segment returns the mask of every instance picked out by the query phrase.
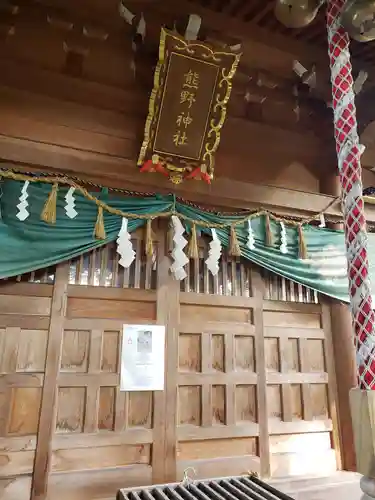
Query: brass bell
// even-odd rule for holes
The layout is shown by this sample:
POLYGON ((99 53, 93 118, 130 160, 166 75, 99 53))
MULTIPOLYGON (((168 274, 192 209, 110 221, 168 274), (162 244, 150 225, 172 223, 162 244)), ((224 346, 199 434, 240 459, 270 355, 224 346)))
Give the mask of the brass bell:
POLYGON ((340 20, 342 25, 348 33, 350 37, 357 41, 364 42, 375 40, 375 1, 363 0, 349 0, 345 5, 341 15, 341 19, 340 20))
POLYGON ((274 13, 278 21, 288 28, 301 28, 306 26, 314 20, 318 12, 319 8, 323 2, 320 0, 276 0, 274 13))

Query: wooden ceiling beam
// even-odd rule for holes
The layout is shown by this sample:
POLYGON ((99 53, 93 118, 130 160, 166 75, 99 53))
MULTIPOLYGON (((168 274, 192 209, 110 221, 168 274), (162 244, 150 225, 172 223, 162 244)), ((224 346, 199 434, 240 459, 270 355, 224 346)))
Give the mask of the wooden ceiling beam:
POLYGON ((125 21, 120 17, 118 8, 119 0, 106 0, 103 4, 105 8, 98 10, 98 4, 88 7, 88 3, 81 0, 78 2, 73 2, 57 0, 11 0, 11 3, 20 6, 20 14, 23 12, 28 12, 33 16, 42 15, 44 19, 46 14, 59 18, 63 18, 76 24, 96 26, 108 32, 117 33, 128 27, 125 21))
MULTIPOLYGON (((26 101, 34 102, 38 95, 46 94, 46 102, 48 102, 47 96, 93 106, 95 104, 98 108, 115 110, 124 113, 135 120, 141 128, 147 112, 148 100, 147 96, 149 88, 134 85, 131 89, 122 89, 98 83, 86 81, 50 71, 36 68, 32 66, 20 65, 14 62, 0 58, 0 83, 3 95, 14 94, 12 101, 17 101, 17 94, 29 95, 26 101)), ((268 88, 266 82, 262 85, 258 85, 258 73, 251 72, 251 78, 240 76, 234 83, 232 95, 229 106, 229 117, 235 118, 247 121, 255 118, 248 113, 248 106, 245 97, 247 91, 260 102, 264 99, 271 103, 282 103, 292 111, 296 104, 289 82, 273 79, 271 74, 266 76, 267 81, 276 81, 277 88, 268 88)), ((300 122, 291 122, 284 119, 285 127, 298 133, 305 134, 307 130, 311 132, 313 123, 305 120, 300 122)), ((310 111, 308 107, 301 105, 301 116, 307 117, 310 111)), ((281 122, 272 122, 265 117, 263 123, 268 123, 274 126, 281 126, 281 122)))
MULTIPOLYGON (((179 185, 175 185, 158 174, 143 174, 139 172, 133 161, 99 154, 74 150, 70 148, 49 145, 0 135, 0 149, 3 168, 20 168, 26 171, 61 173, 78 177, 85 181, 89 181, 109 187, 140 191, 152 191, 164 194, 173 192, 177 195, 194 202, 207 204, 208 199, 211 205, 226 207, 230 209, 253 209, 262 206, 280 213, 301 216, 319 212, 325 209, 333 199, 332 197, 275 187, 260 185, 219 177, 209 186, 199 181, 185 182, 179 185)), ((327 215, 342 217, 339 203, 327 209, 327 215)), ((375 221, 375 208, 368 215, 368 221, 375 221)))
MULTIPOLYGON (((163 17, 172 11, 176 15, 187 15, 193 13, 200 15, 202 19, 202 24, 207 28, 241 39, 243 52, 242 61, 256 68, 270 70, 285 76, 292 73, 293 60, 297 59, 306 66, 315 64, 319 75, 319 79, 325 86, 329 84, 330 78, 328 54, 326 44, 319 46, 315 46, 305 42, 302 29, 300 39, 277 33, 273 33, 271 29, 262 28, 251 21, 245 22, 222 13, 213 11, 195 3, 184 0, 177 2, 170 0, 156 0, 148 7, 148 12, 152 13, 152 17, 163 17)), ((369 73, 368 84, 375 84, 375 70, 374 65, 362 60, 358 57, 352 60, 352 65, 355 71, 362 69, 369 73)), ((135 4, 139 10, 143 2, 141 0, 135 4)), ((323 28, 321 37, 326 37, 326 33, 323 28)))
POLYGON ((274 2, 270 2, 267 4, 253 17, 251 22, 255 24, 256 24, 260 21, 270 12, 274 9, 274 2))
MULTIPOLYGON (((199 5, 182 0, 178 2, 172 2, 172 0, 158 0, 149 7, 153 14, 161 16, 166 15, 172 11, 177 15, 188 15, 192 13, 200 15, 202 19, 202 24, 208 28, 218 30, 223 33, 228 33, 245 41, 245 45, 251 50, 251 42, 257 43, 257 47, 262 48, 262 56, 266 58, 275 50, 287 54, 283 59, 289 58, 291 64, 296 57, 306 64, 310 63, 314 63, 327 69, 328 65, 328 56, 326 51, 322 50, 318 50, 301 42, 276 33, 271 33, 267 30, 262 28, 251 22, 243 22, 233 17, 229 17, 221 13, 212 11, 199 5)), ((264 61, 264 67, 267 67, 267 61, 264 61)))
POLYGON ((18 31, 38 29, 46 32, 46 36, 48 36, 48 30, 59 34, 63 37, 81 37, 82 42, 86 41, 94 47, 106 44, 123 49, 126 44, 126 33, 129 32, 129 48, 131 42, 130 27, 120 18, 121 24, 116 26, 116 22, 114 25, 107 20, 102 20, 94 18, 85 18, 79 15, 75 10, 71 12, 67 9, 56 8, 56 6, 47 6, 40 3, 28 2, 25 0, 15 0, 15 4, 21 4, 17 14, 10 16, 8 12, 0 9, 0 24, 3 20, 6 22, 12 22, 15 27, 15 36, 17 36, 18 31))
MULTIPOLYGON (((250 22, 242 22, 237 19, 182 0, 176 3, 169 0, 143 0, 134 2, 129 0, 128 8, 136 14, 140 14, 143 10, 147 25, 146 44, 150 42, 154 45, 158 45, 161 26, 172 22, 180 16, 196 13, 202 17, 203 28, 214 34, 220 33, 224 40, 229 35, 232 39, 243 42, 244 53, 243 59, 252 65, 264 69, 273 68, 285 75, 292 71, 293 59, 298 58, 304 64, 316 63, 318 67, 327 70, 328 66, 328 57, 326 51, 316 51, 311 47, 282 35, 272 33, 250 22)), ((79 2, 72 3, 52 0, 42 0, 32 3, 22 0, 18 0, 23 10, 39 18, 47 13, 66 19, 70 19, 73 23, 82 25, 89 24, 107 31, 116 43, 130 29, 118 13, 118 1, 109 0, 104 12, 94 8, 89 11, 79 2)))
MULTIPOLYGON (((171 0, 129 0, 128 7, 136 14, 144 13, 148 26, 148 34, 156 30, 157 42, 161 26, 181 15, 186 15, 193 12, 198 14, 202 17, 203 25, 214 33, 221 32, 224 37, 228 34, 235 38, 243 40, 244 52, 243 59, 247 59, 255 65, 261 68, 275 68, 284 73, 290 71, 295 58, 299 59, 304 65, 315 63, 322 78, 328 80, 329 72, 327 51, 325 47, 316 47, 306 43, 303 34, 303 30, 296 30, 302 36, 298 39, 278 33, 273 33, 268 29, 260 27, 253 21, 245 22, 224 13, 216 12, 186 0, 175 2, 171 0)), ((97 2, 92 6, 89 0, 77 2, 68 2, 64 0, 11 0, 13 4, 20 5, 20 12, 33 12, 36 16, 48 12, 52 15, 72 20, 75 24, 88 25, 99 28, 104 32, 110 33, 114 44, 121 43, 121 37, 130 32, 130 28, 120 16, 118 12, 118 0, 107 0, 103 3, 97 2)), ((365 69, 369 74, 369 81, 375 80, 375 72, 373 64, 360 59, 358 53, 358 58, 353 58, 353 65, 355 69, 365 69)), ((270 10, 271 3, 266 5, 266 9, 270 10)), ((323 37, 326 31, 322 30, 323 37)))
MULTIPOLYGON (((67 11, 62 14, 60 9, 32 3, 22 6, 18 15, 13 17, 16 28, 16 38, 21 37, 22 42, 29 40, 29 52, 36 55, 40 47, 40 33, 45 33, 46 44, 51 36, 56 50, 60 39, 60 53, 63 49, 63 45, 78 47, 85 47, 90 53, 92 59, 97 51, 101 54, 108 51, 108 58, 111 53, 123 53, 124 59, 128 59, 130 65, 131 56, 131 40, 130 33, 113 31, 106 32, 104 28, 100 27, 101 32, 108 35, 107 39, 94 38, 83 35, 83 27, 86 21, 78 16, 75 12, 69 13, 67 11), (34 50, 30 50, 36 39, 38 39, 34 50), (61 21, 64 25, 54 24, 61 21)), ((151 84, 153 69, 157 61, 157 50, 159 41, 160 27, 163 23, 161 19, 148 27, 148 33, 147 42, 138 60, 138 68, 137 75, 145 83, 151 84)), ((253 65, 247 64, 245 60, 239 66, 237 74, 249 79, 256 71, 253 65)), ((0 52, 5 57, 11 57, 13 44, 1 44, 0 52)), ((217 39, 221 37, 218 31, 209 30, 208 37, 212 36, 217 39)), ((290 82, 293 78, 293 73, 289 64, 286 73, 290 82)), ((230 41, 226 35, 228 44, 238 42, 233 36, 230 41)), ((18 44, 16 54, 23 48, 18 44)), ((269 60, 264 54, 264 61, 269 60)), ((268 68, 268 62, 264 65, 268 68)))

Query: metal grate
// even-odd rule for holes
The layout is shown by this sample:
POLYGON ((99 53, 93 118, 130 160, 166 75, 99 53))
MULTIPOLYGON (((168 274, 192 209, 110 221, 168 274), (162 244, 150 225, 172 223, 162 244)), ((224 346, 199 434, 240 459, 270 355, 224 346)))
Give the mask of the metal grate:
POLYGON ((193 481, 162 485, 153 486, 145 488, 128 488, 119 490, 117 494, 117 500, 278 500, 293 500, 292 498, 276 489, 254 476, 242 476, 219 479, 213 479, 201 481, 193 481))

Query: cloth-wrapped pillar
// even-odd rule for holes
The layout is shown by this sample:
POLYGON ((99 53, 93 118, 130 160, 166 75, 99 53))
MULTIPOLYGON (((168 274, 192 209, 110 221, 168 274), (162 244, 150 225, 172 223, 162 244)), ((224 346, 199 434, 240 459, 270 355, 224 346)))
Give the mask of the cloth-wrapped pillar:
POLYGON ((352 71, 350 59, 348 35, 338 22, 345 0, 329 0, 327 14, 328 41, 332 88, 332 102, 334 113, 334 130, 341 187, 348 269, 350 300, 355 338, 358 372, 358 384, 361 389, 375 389, 375 353, 374 330, 375 317, 372 305, 367 248, 367 236, 362 189, 360 157, 363 149, 360 144, 357 129, 356 112, 354 98, 352 71))
POLYGON ((332 94, 332 102, 334 113, 334 131, 340 178, 348 270, 350 300, 356 352, 358 387, 351 392, 351 406, 358 472, 366 476, 362 482, 364 492, 375 491, 375 452, 375 351, 374 330, 375 316, 373 311, 369 276, 366 224, 362 194, 361 168, 360 159, 363 149, 359 143, 354 98, 352 71, 349 49, 349 37, 340 24, 340 16, 346 0, 328 0, 327 14, 328 48, 331 72, 332 94))

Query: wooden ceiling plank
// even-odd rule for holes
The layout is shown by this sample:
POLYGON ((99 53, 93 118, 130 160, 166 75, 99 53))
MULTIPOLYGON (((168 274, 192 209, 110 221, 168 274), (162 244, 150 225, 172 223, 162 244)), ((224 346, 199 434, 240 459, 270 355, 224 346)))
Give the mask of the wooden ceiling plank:
MULTIPOLYGON (((216 4, 217 6, 216 10, 226 14, 230 14, 230 13, 233 9, 235 7, 236 1, 237 0, 217 0, 216 4)), ((203 1, 202 4, 204 5, 203 1)))
POLYGON ((105 30, 113 32, 123 31, 124 29, 129 29, 124 20, 120 17, 118 7, 118 0, 107 0, 101 3, 102 9, 99 10, 91 5, 90 8, 85 7, 84 2, 81 0, 78 2, 70 2, 63 0, 17 0, 21 7, 20 11, 24 10, 40 8, 41 11, 51 13, 49 15, 62 16, 72 20, 82 25, 89 24, 93 26, 97 26, 105 30))
POLYGON ((362 45, 360 49, 360 57, 367 58, 369 54, 370 55, 375 55, 375 46, 370 43, 366 44, 362 44, 362 45))
MULTIPOLYGON (((325 50, 321 47, 313 47, 303 43, 304 37, 299 38, 302 42, 292 39, 279 33, 272 33, 257 26, 252 22, 250 26, 234 18, 228 20, 227 16, 214 12, 206 7, 184 0, 178 3, 171 0, 129 0, 129 8, 133 9, 135 14, 139 14, 143 11, 145 15, 152 10, 160 12, 169 17, 181 14, 188 14, 193 11, 202 16, 205 24, 209 16, 215 25, 225 34, 228 28, 238 36, 252 40, 269 47, 275 47, 292 54, 306 64, 315 60, 318 66, 328 67, 325 50)), ((97 1, 92 5, 93 0, 80 0, 80 2, 69 3, 65 0, 31 0, 33 5, 48 7, 52 12, 73 16, 75 20, 91 24, 110 31, 113 37, 116 31, 120 36, 130 30, 118 13, 118 0, 97 1)), ((374 78, 375 70, 366 58, 363 62, 354 60, 352 65, 356 68, 360 66, 368 71, 370 79, 374 78)), ((30 7, 30 0, 17 0, 23 9, 30 7)), ((324 23, 324 8, 319 14, 319 22, 324 23)), ((250 3, 246 3, 246 8, 248 9, 250 3)), ((153 16, 148 16, 148 23, 150 20, 153 16)))
POLYGON ((201 16, 203 24, 218 30, 231 33, 236 36, 246 39, 255 41, 269 48, 276 48, 290 54, 297 55, 311 61, 316 60, 316 63, 326 65, 328 60, 327 54, 319 51, 315 54, 311 48, 280 35, 274 34, 251 23, 245 23, 233 18, 229 18, 222 14, 213 12, 203 7, 195 5, 193 7, 190 3, 183 0, 172 4, 170 0, 156 2, 150 9, 155 13, 155 9, 162 15, 173 9, 177 15, 186 15, 193 12, 201 16))
POLYGON ((237 18, 247 20, 260 11, 258 10, 261 9, 265 2, 261 0, 245 0, 236 15, 237 18))
MULTIPOLYGON (((145 82, 148 76, 147 83, 150 83, 152 78, 152 67, 156 62, 156 48, 158 41, 158 32, 154 30, 150 30, 149 31, 149 37, 153 36, 152 37, 153 43, 155 46, 155 59, 150 58, 145 52, 142 56, 142 61, 139 61, 138 66, 137 76, 142 78, 145 82), (152 31, 151 35, 150 31, 152 31)), ((112 52, 113 55, 113 47, 107 42, 97 42, 98 48, 92 47, 92 53, 89 60, 94 59, 95 61, 95 57, 99 48, 100 48, 104 55, 103 51, 108 52, 108 58, 112 52)), ((36 38, 32 36, 35 30, 39 33, 43 31, 43 26, 38 23, 35 25, 28 25, 34 28, 30 33, 29 39, 31 45, 36 38)), ((116 54, 120 55, 124 52, 126 58, 130 61, 131 56, 129 51, 130 45, 123 43, 122 51, 116 50, 116 54)), ((0 54, 3 50, 3 57, 10 57, 12 53, 12 45, 7 46, 7 44, 0 47, 0 54), (10 52, 4 52, 9 47, 10 52)), ((51 30, 55 38, 61 40, 61 44, 60 51, 62 54, 62 47, 65 35, 65 33, 60 32, 56 32, 56 30, 51 30)), ((266 53, 259 60, 268 66, 269 58, 266 53)), ((51 58, 55 64, 56 58, 55 56, 51 58)), ((242 63, 239 68, 239 74, 242 70, 242 63)), ((124 82, 119 82, 119 86, 120 85, 124 87, 124 82)), ((39 51, 33 50, 30 51, 35 54, 39 51)), ((88 46, 91 48, 93 42, 90 42, 88 46)), ((22 59, 22 66, 26 62, 22 59)), ((258 55, 258 50, 253 52, 258 55)), ((290 69, 293 61, 290 61, 290 69)), ((91 78, 90 73, 88 73, 88 77, 91 78)), ((246 56, 242 59, 246 61, 246 56)), ((278 59, 275 54, 275 59, 279 60, 278 59)), ((132 82, 129 82, 131 85, 132 87, 132 82)), ((29 69, 33 72, 32 68, 29 69)), ((48 44, 48 37, 47 42, 48 44)))
MULTIPOLYGON (((212 11, 201 5, 191 3, 184 0, 180 3, 162 0, 151 1, 143 0, 136 3, 132 2, 130 6, 134 5, 134 13, 139 14, 144 9, 148 28, 148 36, 151 31, 155 31, 157 38, 160 31, 161 25, 174 19, 179 15, 185 15, 194 12, 202 16, 203 25, 224 33, 231 32, 232 36, 253 41, 263 48, 265 56, 261 58, 265 61, 261 67, 267 67, 267 52, 277 49, 280 53, 289 54, 291 61, 296 57, 306 65, 310 62, 316 62, 319 71, 324 71, 328 73, 328 60, 326 50, 313 47, 298 40, 293 40, 290 36, 286 36, 279 33, 271 33, 267 30, 258 26, 254 22, 246 23, 234 18, 229 19, 226 15, 212 11)), ((73 5, 66 2, 51 0, 44 0, 34 1, 20 0, 22 9, 26 12, 34 12, 36 16, 46 17, 46 12, 58 16, 62 16, 77 24, 89 24, 109 33, 108 40, 104 43, 124 47, 126 43, 125 37, 130 35, 130 29, 118 14, 118 4, 116 10, 113 0, 108 3, 108 14, 104 15, 96 10, 84 8, 80 2, 73 5)), ((369 71, 370 79, 375 71, 366 67, 369 71)), ((90 40, 90 44, 101 43, 99 40, 90 40)), ((266 5, 269 10, 272 2, 266 5)), ((249 8, 248 2, 245 7, 249 8)), ((149 38, 147 35, 146 42, 149 38)))
POLYGON ((273 32, 273 33, 277 33, 281 35, 283 34, 283 32, 286 28, 281 25, 278 20, 274 17, 272 13, 268 12, 262 19, 258 24, 263 27, 273 32))
POLYGON ((235 0, 235 1, 230 11, 230 15, 234 17, 237 17, 242 10, 243 9, 247 6, 248 0, 235 0))
POLYGON ((274 6, 273 2, 271 3, 269 3, 251 19, 251 21, 252 23, 257 24, 265 18, 274 8, 274 6))
POLYGON ((58 33, 62 38, 67 37, 74 32, 76 36, 80 35, 83 42, 89 43, 93 48, 100 47, 104 44, 114 47, 124 49, 126 45, 130 47, 131 41, 131 31, 129 26, 123 22, 121 26, 116 30, 116 26, 102 20, 94 21, 80 17, 75 11, 70 13, 67 9, 63 11, 53 7, 47 7, 42 4, 30 3, 25 3, 20 10, 18 15, 14 17, 14 21, 17 31, 28 28, 32 30, 36 28, 42 32, 46 32, 50 31, 58 33), (85 36, 83 32, 84 27, 88 29, 95 29, 98 33, 98 37, 92 36, 85 36), (65 22, 67 26, 72 25, 71 29, 61 27, 58 23, 59 20, 65 22), (130 38, 128 44, 126 42, 126 36, 130 38), (100 32, 103 37, 99 36, 100 32))

